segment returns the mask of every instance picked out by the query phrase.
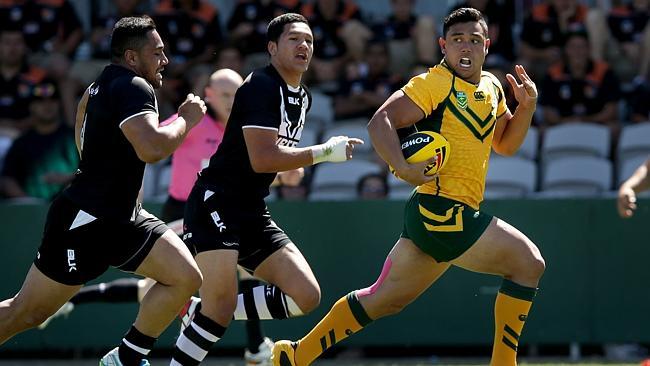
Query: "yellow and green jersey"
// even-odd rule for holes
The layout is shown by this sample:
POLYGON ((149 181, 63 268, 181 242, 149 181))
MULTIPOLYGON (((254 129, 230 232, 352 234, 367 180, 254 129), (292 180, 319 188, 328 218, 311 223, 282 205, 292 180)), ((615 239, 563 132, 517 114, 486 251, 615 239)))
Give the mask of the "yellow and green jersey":
POLYGON ((477 210, 483 198, 486 174, 496 120, 508 111, 502 87, 496 76, 483 70, 479 84, 471 83, 457 76, 443 61, 425 73, 412 78, 401 90, 424 112, 425 118, 415 124, 415 129, 422 131, 428 130, 440 133, 450 142, 451 150, 447 163, 437 179, 418 188, 418 192, 443 196, 466 204, 477 210))

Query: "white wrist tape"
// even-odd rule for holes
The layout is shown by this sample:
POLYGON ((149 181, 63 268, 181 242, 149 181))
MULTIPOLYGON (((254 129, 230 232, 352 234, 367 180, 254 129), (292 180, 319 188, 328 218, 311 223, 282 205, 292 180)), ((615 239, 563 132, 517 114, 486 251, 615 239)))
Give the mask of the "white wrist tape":
POLYGON ((348 141, 348 136, 333 136, 326 142, 322 144, 313 146, 312 149, 313 164, 324 162, 343 162, 347 160, 346 148, 348 141))

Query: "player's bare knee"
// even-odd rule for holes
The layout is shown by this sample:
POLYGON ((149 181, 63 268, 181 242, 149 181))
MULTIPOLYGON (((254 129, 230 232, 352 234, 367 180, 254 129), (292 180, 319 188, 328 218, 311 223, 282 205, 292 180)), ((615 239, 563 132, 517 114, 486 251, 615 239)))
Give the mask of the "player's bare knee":
POLYGON ((529 276, 533 277, 533 278, 537 279, 541 278, 543 274, 545 271, 545 267, 546 267, 544 258, 540 255, 536 256, 534 256, 530 261, 528 268, 529 276))
POLYGON ((201 287, 203 279, 201 272, 195 267, 190 267, 190 268, 182 272, 177 276, 176 281, 177 286, 187 291, 190 295, 195 293, 201 287))
POLYGON ((319 306, 321 299, 321 293, 320 288, 316 287, 304 292, 301 295, 294 299, 301 311, 305 314, 309 313, 314 310, 319 306))

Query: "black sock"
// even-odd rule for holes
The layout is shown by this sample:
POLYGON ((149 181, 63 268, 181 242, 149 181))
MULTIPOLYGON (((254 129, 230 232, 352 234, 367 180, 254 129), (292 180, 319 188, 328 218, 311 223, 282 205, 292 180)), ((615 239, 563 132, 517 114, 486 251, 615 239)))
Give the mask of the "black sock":
POLYGON ((255 353, 259 352, 259 345, 264 341, 261 326, 260 320, 246 320, 247 341, 248 343, 247 348, 251 353, 255 353))
POLYGON ((138 283, 140 280, 136 278, 125 278, 106 283, 102 283, 83 287, 70 301, 75 305, 83 303, 96 302, 107 302, 111 303, 132 302, 138 302, 138 283))
MULTIPOLYGON (((247 349, 252 353, 257 353, 259 350, 259 345, 264 341, 261 326, 261 322, 257 319, 246 320, 247 342, 247 349)), ((247 278, 239 280, 239 291, 242 292, 250 291, 254 288, 262 284, 263 283, 255 278, 247 278)))
POLYGON ((156 340, 157 339, 143 334, 134 327, 136 326, 132 326, 123 339, 119 347, 119 356, 120 360, 124 366, 140 366, 142 359, 147 356, 156 340))

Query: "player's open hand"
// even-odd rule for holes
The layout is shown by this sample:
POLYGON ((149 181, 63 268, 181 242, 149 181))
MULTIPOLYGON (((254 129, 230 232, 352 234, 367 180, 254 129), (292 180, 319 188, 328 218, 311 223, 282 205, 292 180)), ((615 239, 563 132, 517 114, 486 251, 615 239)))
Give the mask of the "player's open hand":
POLYGON ((178 115, 184 118, 187 123, 192 127, 199 123, 201 119, 202 119, 206 112, 206 106, 204 101, 199 97, 191 93, 187 95, 186 100, 179 106, 178 111, 178 115))
POLYGON ((636 202, 636 195, 634 191, 630 188, 625 187, 621 187, 618 193, 617 202, 617 207, 619 215, 623 218, 628 218, 632 216, 637 207, 636 202))
POLYGON ((507 74, 506 77, 513 89, 515 98, 520 106, 527 108, 535 108, 538 95, 537 89, 535 84, 527 74, 523 66, 519 65, 515 65, 515 71, 521 83, 521 85, 512 74, 507 74))
POLYGON ((402 168, 398 170, 395 170, 395 175, 401 179, 415 186, 419 186, 432 181, 437 178, 437 174, 429 176, 425 175, 425 171, 428 166, 436 162, 436 158, 434 157, 430 159, 422 162, 416 163, 408 163, 402 168))
POLYGON ((360 139, 356 138, 349 138, 347 139, 346 150, 346 159, 348 160, 352 159, 354 150, 356 145, 364 144, 364 141, 360 139))

